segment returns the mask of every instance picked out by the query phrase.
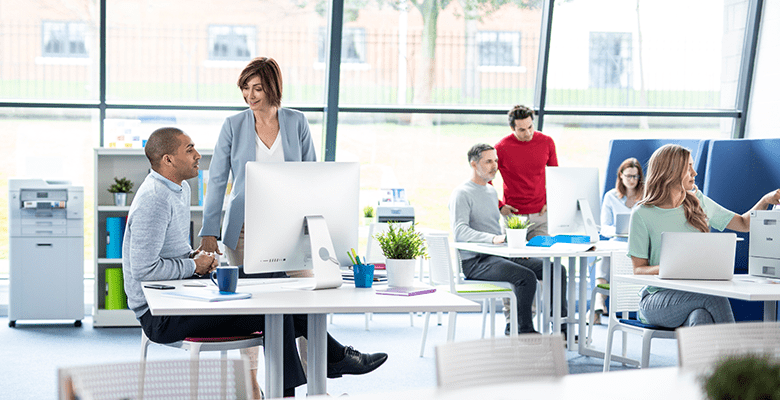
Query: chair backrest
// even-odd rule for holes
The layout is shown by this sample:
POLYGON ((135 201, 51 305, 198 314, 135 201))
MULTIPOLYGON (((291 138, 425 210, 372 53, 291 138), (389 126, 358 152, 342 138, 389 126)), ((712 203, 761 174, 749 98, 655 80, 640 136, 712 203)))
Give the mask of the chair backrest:
POLYGON ((560 334, 549 335, 524 334, 513 337, 496 338, 462 342, 450 342, 436 347, 436 361, 437 381, 439 388, 452 389, 533 380, 541 378, 557 378, 568 374, 568 370, 563 339, 560 334))
POLYGON ((432 285, 448 285, 452 293, 456 293, 454 274, 452 268, 448 234, 428 234, 424 235, 427 246, 427 250, 429 257, 428 263, 429 267, 429 283, 432 285))
POLYGON ((630 284, 622 282, 616 283, 614 277, 618 275, 633 275, 633 265, 631 259, 627 256, 625 251, 616 251, 611 253, 610 260, 610 313, 629 312, 638 311, 640 298, 639 293, 644 285, 638 284, 630 284))
POLYGON ((681 368, 699 373, 711 372, 716 366, 718 362, 730 356, 755 354, 768 356, 776 362, 780 360, 780 322, 744 322, 733 324, 724 324, 702 325, 690 327, 683 327, 676 330, 679 354, 678 361, 681 368))
POLYGON ((93 400, 131 398, 141 398, 149 400, 183 398, 214 399, 248 399, 252 392, 247 360, 200 359, 198 363, 187 360, 160 361, 146 362, 145 369, 141 368, 143 363, 135 362, 115 364, 104 364, 80 366, 59 369, 59 399, 89 399, 93 400), (222 377, 226 374, 227 379, 222 377))
MULTIPOLYGON (((367 246, 364 263, 386 263, 386 258, 382 250, 374 236, 389 231, 389 223, 371 223, 369 227, 369 233, 367 242, 367 246)), ((406 227, 412 224, 412 222, 397 223, 401 226, 406 227)))

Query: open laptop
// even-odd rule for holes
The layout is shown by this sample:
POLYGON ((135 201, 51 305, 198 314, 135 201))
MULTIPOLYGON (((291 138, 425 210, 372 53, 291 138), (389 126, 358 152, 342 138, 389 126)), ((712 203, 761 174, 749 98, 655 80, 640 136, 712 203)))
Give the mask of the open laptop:
POLYGON ((616 213, 615 216, 615 234, 618 236, 627 236, 629 232, 631 213, 616 213))
POLYGON ((659 278, 664 279, 727 280, 731 280, 733 276, 737 236, 733 233, 670 232, 663 232, 662 236, 659 269, 659 278))

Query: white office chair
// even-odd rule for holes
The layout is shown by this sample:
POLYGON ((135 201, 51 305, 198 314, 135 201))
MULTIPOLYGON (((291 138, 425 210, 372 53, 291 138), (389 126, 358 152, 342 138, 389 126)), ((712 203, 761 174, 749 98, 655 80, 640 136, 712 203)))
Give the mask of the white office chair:
MULTIPOLYGON (((495 337, 495 306, 492 300, 508 298, 510 302, 510 328, 512 333, 517 334, 517 303, 512 284, 504 282, 465 280, 461 277, 460 270, 457 276, 453 272, 448 238, 447 234, 424 235, 427 245, 427 249, 429 257, 429 283, 437 287, 437 290, 444 290, 462 297, 473 300, 487 301, 491 319, 491 337, 495 337)), ((425 345, 431 312, 426 312, 421 343, 420 358, 424 355, 425 345)), ((455 325, 457 313, 451 312, 449 316, 448 331, 448 341, 454 341, 455 325)), ((485 307, 483 303, 483 336, 485 329, 485 307)))
POLYGON ((678 341, 678 361, 680 368, 698 373, 710 373, 716 367, 718 362, 730 356, 753 354, 767 356, 776 362, 780 361, 780 322, 743 322, 734 324, 717 324, 678 328, 676 332, 678 341))
POLYGON ((616 283, 615 276, 620 275, 633 275, 633 264, 623 251, 611 253, 610 280, 610 306, 609 321, 603 368, 604 373, 609 371, 612 357, 612 346, 614 334, 618 330, 623 332, 621 361, 624 365, 628 364, 645 368, 649 365, 650 347, 652 338, 660 338, 675 339, 674 328, 665 328, 641 323, 640 321, 627 319, 629 312, 637 312, 639 308, 639 293, 643 286, 639 284, 629 284, 622 282, 616 283), (641 361, 626 358, 627 350, 627 332, 642 336, 642 350, 641 361), (618 319, 618 313, 623 313, 623 319, 618 319))
POLYGON ((158 400, 179 399, 219 400, 238 399, 249 399, 252 395, 248 365, 245 360, 230 360, 206 359, 197 361, 185 360, 122 363, 79 366, 58 369, 59 400, 87 399, 96 400, 134 399, 158 400))
POLYGON ((543 378, 559 378, 569 374, 562 334, 547 335, 523 334, 518 336, 486 339, 454 343, 447 343, 436 347, 436 370, 438 387, 444 389, 459 389, 478 386, 486 386, 512 382, 536 380, 543 378))
MULTIPOLYGON (((221 360, 227 361, 227 350, 236 350, 264 345, 264 338, 262 334, 254 334, 249 336, 229 337, 201 338, 187 338, 184 340, 166 344, 162 344, 153 342, 146 336, 145 332, 141 329, 142 348, 141 357, 142 369, 146 362, 148 348, 151 343, 154 343, 170 347, 179 348, 185 350, 190 351, 190 359, 195 367, 200 359, 200 352, 217 351, 221 351, 221 360)), ((196 370, 193 375, 198 375, 196 370)))

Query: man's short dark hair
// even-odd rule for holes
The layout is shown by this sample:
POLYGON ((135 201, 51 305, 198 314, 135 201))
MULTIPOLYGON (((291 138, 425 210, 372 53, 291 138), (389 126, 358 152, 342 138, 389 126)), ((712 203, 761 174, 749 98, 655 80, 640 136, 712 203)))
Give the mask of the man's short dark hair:
POLYGON ((533 110, 523 105, 515 105, 508 113, 508 118, 509 126, 514 129, 515 127, 515 120, 522 120, 530 117, 533 121, 533 117, 534 113, 533 110))
POLYGON ((167 154, 175 154, 180 144, 179 136, 184 134, 183 130, 173 127, 164 127, 156 130, 151 134, 145 145, 145 153, 153 169, 157 170, 158 167, 163 156, 167 154))
POLYGON ((468 159, 469 163, 474 162, 479 162, 482 156, 481 157, 482 152, 489 150, 494 150, 494 147, 488 144, 481 143, 475 145, 469 150, 468 155, 468 159))

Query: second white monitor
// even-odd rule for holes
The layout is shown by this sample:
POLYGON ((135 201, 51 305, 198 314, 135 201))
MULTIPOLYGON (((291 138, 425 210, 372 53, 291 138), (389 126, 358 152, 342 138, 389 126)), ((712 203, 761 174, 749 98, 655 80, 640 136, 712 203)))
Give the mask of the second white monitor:
POLYGON ((589 234, 583 221, 583 215, 578 206, 578 199, 584 199, 588 202, 594 226, 600 221, 600 189, 598 176, 598 168, 558 167, 546 167, 546 183, 548 226, 549 235, 553 236, 558 234, 581 235, 589 234))

